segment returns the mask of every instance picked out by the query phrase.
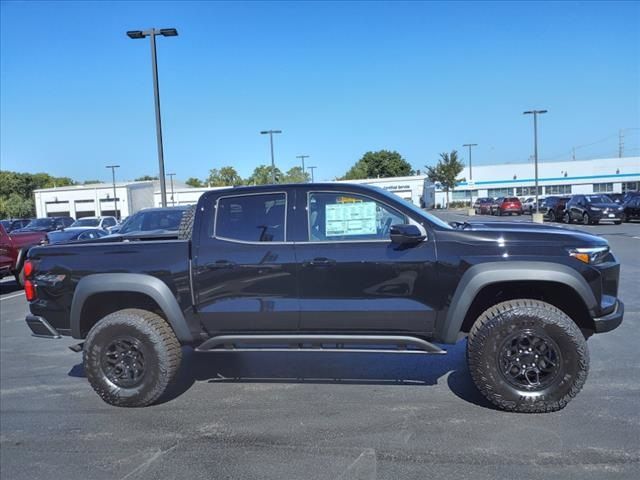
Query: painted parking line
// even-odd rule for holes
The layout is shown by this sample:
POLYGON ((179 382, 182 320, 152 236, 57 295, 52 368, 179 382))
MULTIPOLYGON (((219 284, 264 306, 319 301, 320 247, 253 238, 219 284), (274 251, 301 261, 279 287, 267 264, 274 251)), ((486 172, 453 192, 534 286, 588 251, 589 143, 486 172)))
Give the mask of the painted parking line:
POLYGON ((0 300, 5 300, 7 299, 16 298, 20 296, 24 296, 25 295, 23 291, 0 297, 0 300))

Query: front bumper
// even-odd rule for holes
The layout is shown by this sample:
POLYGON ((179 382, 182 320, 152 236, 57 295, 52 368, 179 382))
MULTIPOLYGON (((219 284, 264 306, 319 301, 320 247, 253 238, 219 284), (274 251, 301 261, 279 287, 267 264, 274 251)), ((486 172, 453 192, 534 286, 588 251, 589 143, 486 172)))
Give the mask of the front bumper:
POLYGON ((590 217, 594 220, 602 221, 606 220, 613 221, 618 221, 622 220, 622 212, 614 211, 616 212, 592 212, 590 217))
POLYGON ((618 327, 622 323, 624 312, 624 303, 618 300, 614 309, 613 312, 601 317, 594 318, 595 329, 595 333, 602 333, 610 331, 618 327))

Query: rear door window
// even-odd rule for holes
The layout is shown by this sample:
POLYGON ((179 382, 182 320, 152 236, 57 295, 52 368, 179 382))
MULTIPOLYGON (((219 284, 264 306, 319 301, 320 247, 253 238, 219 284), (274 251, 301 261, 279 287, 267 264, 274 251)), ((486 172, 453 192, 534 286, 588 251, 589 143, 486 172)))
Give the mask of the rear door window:
POLYGON ((286 222, 286 193, 266 193, 264 194, 221 197, 217 203, 214 236, 218 238, 248 242, 282 242, 286 240, 285 226, 286 222))

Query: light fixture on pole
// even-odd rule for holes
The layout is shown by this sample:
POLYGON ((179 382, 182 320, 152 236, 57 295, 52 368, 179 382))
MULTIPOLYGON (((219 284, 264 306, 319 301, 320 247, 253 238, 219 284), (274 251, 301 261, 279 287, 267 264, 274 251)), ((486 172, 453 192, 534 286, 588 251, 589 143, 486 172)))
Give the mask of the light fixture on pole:
POLYGON ((306 183, 305 170, 305 158, 309 158, 311 156, 309 155, 299 155, 295 157, 301 159, 302 168, 303 178, 305 178, 305 183, 306 183))
POLYGON ((275 171, 274 148, 273 145, 273 134, 279 134, 283 132, 280 130, 266 130, 259 133, 262 135, 269 134, 270 138, 271 165, 271 178, 272 184, 276 184, 275 171))
POLYGON ((110 168, 112 171, 112 182, 113 186, 114 202, 114 217, 116 217, 116 219, 119 219, 117 204, 116 184, 115 179, 115 169, 121 167, 118 165, 109 165, 105 168, 110 168))
POLYGON ((538 157, 537 134, 537 117, 539 114, 543 114, 547 113, 547 110, 533 110, 522 112, 526 115, 532 114, 534 119, 534 153, 535 175, 535 194, 536 210, 536 214, 540 213, 539 212, 538 189, 538 157))
POLYGON ((171 194, 171 198, 172 206, 175 206, 174 193, 174 187, 173 178, 175 175, 175 173, 167 173, 169 174, 165 174, 170 177, 171 194))
POLYGON ((153 81, 154 91, 155 111, 156 121, 157 143, 159 167, 159 175, 161 194, 161 203, 162 207, 166 207, 166 185, 164 169, 164 162, 161 119, 158 74, 157 64, 156 43, 156 36, 160 35, 167 37, 177 36, 179 32, 174 28, 170 28, 158 29, 153 28, 143 31, 137 30, 125 32, 130 39, 142 39, 148 36, 150 37, 153 81))
POLYGON ((314 183, 314 170, 318 167, 314 166, 310 166, 306 168, 310 170, 311 170, 311 182, 314 183))
POLYGON ((469 180, 472 180, 472 147, 474 147, 478 145, 479 144, 472 143, 474 144, 464 144, 463 147, 468 147, 469 151, 469 180))

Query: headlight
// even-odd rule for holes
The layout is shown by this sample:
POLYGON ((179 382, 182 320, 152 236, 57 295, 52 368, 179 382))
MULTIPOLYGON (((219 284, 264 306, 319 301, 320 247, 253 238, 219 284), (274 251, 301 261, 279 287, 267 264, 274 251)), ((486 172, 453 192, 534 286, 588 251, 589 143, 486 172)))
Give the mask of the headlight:
POLYGON ((609 246, 600 246, 596 247, 589 247, 569 249, 569 255, 585 263, 589 264, 593 264, 598 263, 608 254, 610 250, 609 246))
POLYGON ((603 209, 596 207, 591 207, 591 210, 596 211, 600 211, 603 209))
POLYGON ((621 206, 620 205, 617 209, 619 210, 617 211, 622 211, 624 208, 621 206))

